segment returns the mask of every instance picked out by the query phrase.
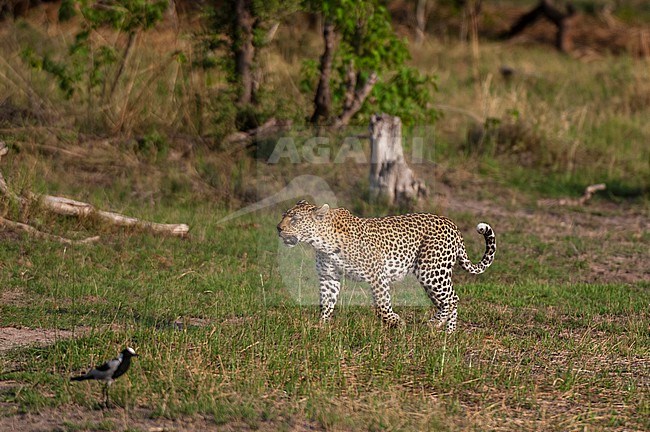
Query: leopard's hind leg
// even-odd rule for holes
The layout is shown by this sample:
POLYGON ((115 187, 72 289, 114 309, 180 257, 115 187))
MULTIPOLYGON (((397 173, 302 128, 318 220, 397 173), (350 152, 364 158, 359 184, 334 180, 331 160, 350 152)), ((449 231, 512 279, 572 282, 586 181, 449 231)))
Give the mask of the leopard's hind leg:
POLYGON ((439 328, 445 326, 445 330, 449 333, 455 331, 457 324, 457 305, 459 299, 453 288, 451 280, 451 273, 447 276, 428 277, 426 272, 417 278, 421 281, 420 282, 428 296, 432 301, 437 309, 431 321, 439 328), (437 279, 442 279, 442 282, 428 282, 437 279))
POLYGON ((457 305, 459 299, 453 287, 452 276, 452 269, 454 262, 454 258, 452 254, 439 244, 431 244, 429 249, 424 248, 416 263, 415 275, 437 310, 431 321, 439 328, 445 326, 445 330, 450 333, 456 330, 457 324, 457 305))

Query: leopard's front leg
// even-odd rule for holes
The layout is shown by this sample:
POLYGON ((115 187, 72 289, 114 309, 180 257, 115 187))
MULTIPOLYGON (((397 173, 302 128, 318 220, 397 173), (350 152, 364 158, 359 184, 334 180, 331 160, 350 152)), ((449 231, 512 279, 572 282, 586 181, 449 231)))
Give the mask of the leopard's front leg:
POLYGON ((391 303, 390 286, 387 278, 379 276, 375 279, 370 281, 374 301, 377 312, 379 316, 384 322, 386 324, 390 326, 395 326, 403 324, 403 322, 398 314, 393 311, 391 303))
POLYGON ((318 252, 316 255, 316 266, 319 278, 320 304, 321 322, 326 322, 330 320, 336 304, 340 290, 340 274, 338 270, 325 253, 318 252))

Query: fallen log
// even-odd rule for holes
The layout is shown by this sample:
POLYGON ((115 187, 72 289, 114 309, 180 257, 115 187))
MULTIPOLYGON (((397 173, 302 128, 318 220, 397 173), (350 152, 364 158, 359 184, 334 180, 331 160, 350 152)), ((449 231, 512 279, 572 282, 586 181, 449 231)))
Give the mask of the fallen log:
MULTIPOLYGON (((136 228, 156 234, 162 234, 183 237, 189 233, 189 226, 185 224, 164 224, 147 221, 113 212, 98 209, 91 204, 63 197, 36 194, 29 192, 24 196, 17 195, 10 189, 0 171, 0 194, 12 200, 16 201, 22 206, 34 204, 45 210, 55 214, 80 218, 94 218, 115 226, 136 228)), ((95 237, 79 241, 67 239, 42 232, 26 224, 2 218, 2 225, 15 229, 21 230, 40 237, 53 239, 65 243, 73 244, 78 243, 87 243, 95 241, 95 237)), ((4 142, 0 141, 0 160, 9 152, 4 142)))
POLYGON ((229 153, 247 148, 256 141, 265 139, 281 133, 291 129, 293 122, 290 120, 279 120, 273 117, 258 127, 247 131, 240 131, 232 133, 223 138, 221 142, 221 147, 228 150, 229 153))
POLYGON ((30 194, 30 199, 34 201, 38 201, 43 208, 56 214, 70 216, 81 217, 93 217, 116 226, 125 227, 133 227, 142 229, 156 233, 163 233, 181 237, 187 235, 189 231, 189 227, 185 224, 164 224, 146 221, 141 220, 133 217, 123 215, 118 213, 100 210, 96 208, 91 204, 57 196, 30 194))

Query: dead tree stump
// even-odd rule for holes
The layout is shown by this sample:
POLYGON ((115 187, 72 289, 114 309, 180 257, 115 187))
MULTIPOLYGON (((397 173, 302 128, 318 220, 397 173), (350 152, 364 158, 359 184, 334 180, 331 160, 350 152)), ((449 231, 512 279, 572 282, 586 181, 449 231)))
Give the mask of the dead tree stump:
POLYGON ((372 116, 370 124, 371 140, 370 189, 371 197, 375 199, 381 197, 385 199, 389 205, 402 205, 411 203, 426 195, 426 187, 423 181, 416 178, 412 170, 405 162, 402 145, 402 124, 399 117, 383 114, 372 116))

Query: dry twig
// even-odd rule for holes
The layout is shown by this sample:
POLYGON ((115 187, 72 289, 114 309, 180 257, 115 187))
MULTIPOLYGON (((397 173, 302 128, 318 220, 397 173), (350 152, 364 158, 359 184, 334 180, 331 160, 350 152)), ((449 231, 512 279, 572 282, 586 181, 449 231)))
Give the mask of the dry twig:
POLYGON ((585 204, 589 200, 590 200, 594 193, 598 191, 605 190, 607 186, 603 183, 588 186, 585 191, 582 197, 575 199, 570 198, 554 199, 548 199, 538 200, 537 203, 538 206, 545 206, 549 207, 556 206, 581 206, 585 204))
POLYGON ((49 240, 57 241, 64 244, 85 244, 97 242, 100 238, 99 236, 88 237, 82 240, 74 240, 59 236, 43 232, 29 225, 0 217, 0 227, 6 227, 15 231, 23 231, 35 237, 42 238, 49 240))

